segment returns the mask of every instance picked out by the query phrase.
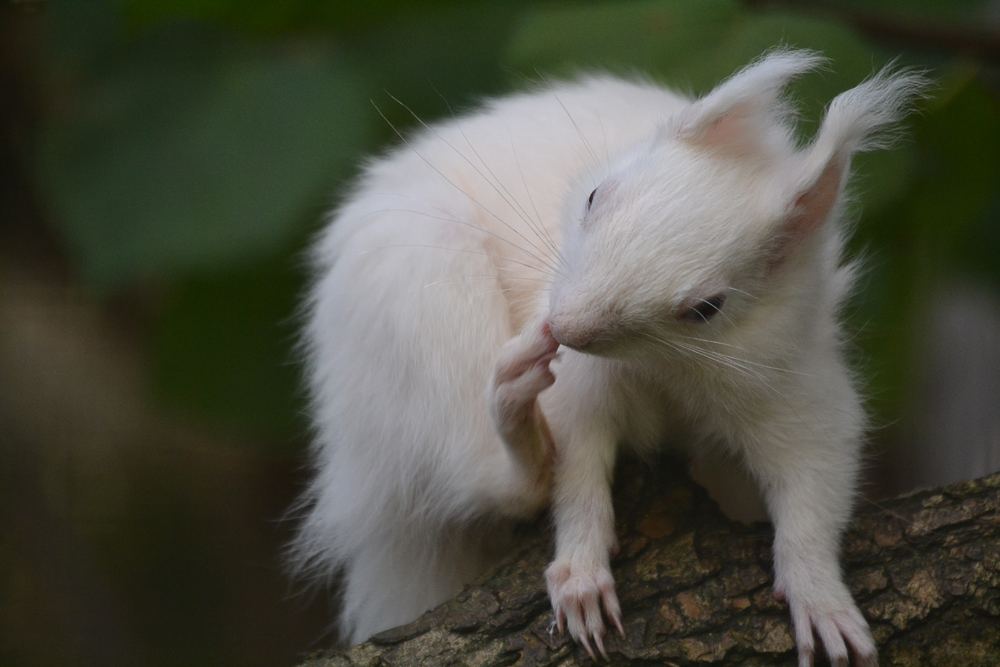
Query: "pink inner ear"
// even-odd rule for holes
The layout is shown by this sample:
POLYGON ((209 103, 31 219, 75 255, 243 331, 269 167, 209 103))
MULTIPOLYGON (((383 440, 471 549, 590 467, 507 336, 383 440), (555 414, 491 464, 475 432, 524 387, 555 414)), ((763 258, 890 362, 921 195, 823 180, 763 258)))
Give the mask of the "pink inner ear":
POLYGON ((839 197, 844 170, 843 160, 834 156, 827 164, 817 180, 806 190, 798 195, 791 206, 785 222, 779 229, 779 240, 770 260, 769 269, 772 270, 779 266, 795 248, 801 245, 821 228, 832 212, 839 197))
POLYGON ((746 143, 748 132, 747 104, 743 104, 736 107, 720 118, 711 123, 698 142, 709 148, 736 147, 746 143))
POLYGON ((729 109, 722 115, 710 120, 706 119, 697 120, 681 134, 687 134, 690 142, 702 147, 712 149, 721 149, 731 152, 742 153, 749 152, 760 139, 758 135, 754 115, 760 111, 753 102, 744 102, 729 109))
POLYGON ((790 221, 796 233, 801 236, 809 236, 820 227, 830 214, 839 195, 843 171, 843 167, 840 160, 835 157, 827 165, 817 181, 807 190, 797 197, 791 211, 790 221))

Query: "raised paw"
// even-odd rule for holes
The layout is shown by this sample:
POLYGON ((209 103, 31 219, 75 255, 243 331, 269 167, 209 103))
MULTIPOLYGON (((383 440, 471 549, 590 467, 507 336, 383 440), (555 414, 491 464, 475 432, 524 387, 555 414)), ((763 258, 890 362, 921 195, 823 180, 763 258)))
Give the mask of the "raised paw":
POLYGON ((606 631, 605 619, 624 636, 620 606, 616 595, 613 577, 608 569, 602 566, 579 568, 563 561, 556 561, 546 571, 546 578, 557 626, 560 632, 567 630, 572 638, 583 646, 591 658, 595 658, 595 647, 606 659, 607 655, 603 642, 606 631))
POLYGON ((542 321, 530 327, 504 345, 499 354, 490 386, 490 410, 498 432, 508 440, 517 438, 520 430, 535 428, 535 401, 539 393, 553 384, 555 379, 548 366, 557 354, 558 344, 551 335, 547 321, 542 321))
POLYGON ((835 611, 821 610, 821 605, 810 605, 797 602, 793 596, 789 604, 796 637, 799 667, 813 667, 815 654, 814 633, 822 642, 830 664, 834 667, 847 667, 851 664, 849 651, 854 654, 854 667, 878 667, 877 650, 868 625, 858 609, 852 603, 835 611))

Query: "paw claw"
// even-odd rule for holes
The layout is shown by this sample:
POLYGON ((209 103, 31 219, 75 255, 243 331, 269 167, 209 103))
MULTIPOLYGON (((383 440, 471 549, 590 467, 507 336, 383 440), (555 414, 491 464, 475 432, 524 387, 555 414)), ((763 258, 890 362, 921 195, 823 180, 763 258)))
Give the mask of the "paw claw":
POLYGON ((547 584, 558 624, 565 618, 569 633, 587 652, 591 657, 595 657, 594 647, 607 660, 608 656, 603 640, 608 625, 614 625, 624 637, 620 616, 620 608, 614 589, 614 581, 606 567, 586 568, 582 573, 567 562, 557 562, 550 566, 546 572, 547 584))
POLYGON ((848 596, 847 590, 826 604, 804 604, 798 600, 793 588, 788 598, 798 649, 798 667, 813 667, 815 659, 815 636, 821 640, 825 654, 832 667, 850 667, 852 652, 856 667, 877 666, 877 651, 867 623, 848 596))
POLYGON ((600 634, 595 633, 593 636, 593 640, 598 650, 605 660, 605 661, 609 661, 608 655, 603 644, 603 641, 600 634))
POLYGON ((596 661, 596 657, 585 634, 579 636, 579 643, 581 643, 592 660, 596 661))

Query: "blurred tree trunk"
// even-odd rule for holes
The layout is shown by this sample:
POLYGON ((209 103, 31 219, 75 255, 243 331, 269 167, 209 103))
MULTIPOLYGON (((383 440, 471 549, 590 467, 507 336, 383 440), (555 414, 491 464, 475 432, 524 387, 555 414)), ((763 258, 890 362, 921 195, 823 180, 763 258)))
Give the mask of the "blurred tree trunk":
MULTIPOLYGON (((774 600, 771 589, 770 525, 746 526, 728 521, 701 489, 676 472, 682 466, 667 461, 657 470, 625 461, 617 472, 616 503, 621 551, 613 565, 624 615, 626 638, 610 633, 605 641, 611 664, 694 665, 795 665, 794 645, 786 605, 774 600)), ((915 493, 875 506, 864 502, 844 541, 844 563, 849 585, 871 626, 880 650, 880 665, 1000 666, 1000 474, 975 481, 915 493)), ((542 575, 550 555, 551 535, 539 529, 501 566, 446 603, 411 624, 385 632, 351 651, 312 655, 302 667, 332 667, 400 665, 543 665, 588 664, 589 658, 565 636, 555 633, 542 575)))

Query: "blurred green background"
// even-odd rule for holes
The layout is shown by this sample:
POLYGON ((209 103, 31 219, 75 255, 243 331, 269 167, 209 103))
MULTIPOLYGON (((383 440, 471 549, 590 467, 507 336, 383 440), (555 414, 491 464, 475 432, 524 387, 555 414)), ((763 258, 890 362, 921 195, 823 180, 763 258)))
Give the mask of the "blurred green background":
POLYGON ((889 60, 928 69, 938 84, 895 149, 856 160, 858 225, 851 248, 867 256, 869 269, 849 310, 854 354, 866 380, 877 427, 872 435, 869 498, 1000 469, 1000 2, 939 0, 741 2, 725 0, 648 0, 623 2, 222 0, 9 0, 0 6, 0 665, 287 665, 329 643, 327 601, 301 598, 281 573, 280 549, 291 533, 282 516, 303 481, 308 430, 295 360, 296 306, 304 285, 303 250, 363 157, 394 141, 376 106, 398 127, 413 129, 414 120, 392 95, 429 121, 539 79, 596 68, 644 75, 697 94, 776 44, 818 49, 831 58, 830 68, 794 85, 810 135, 826 102, 889 60))

